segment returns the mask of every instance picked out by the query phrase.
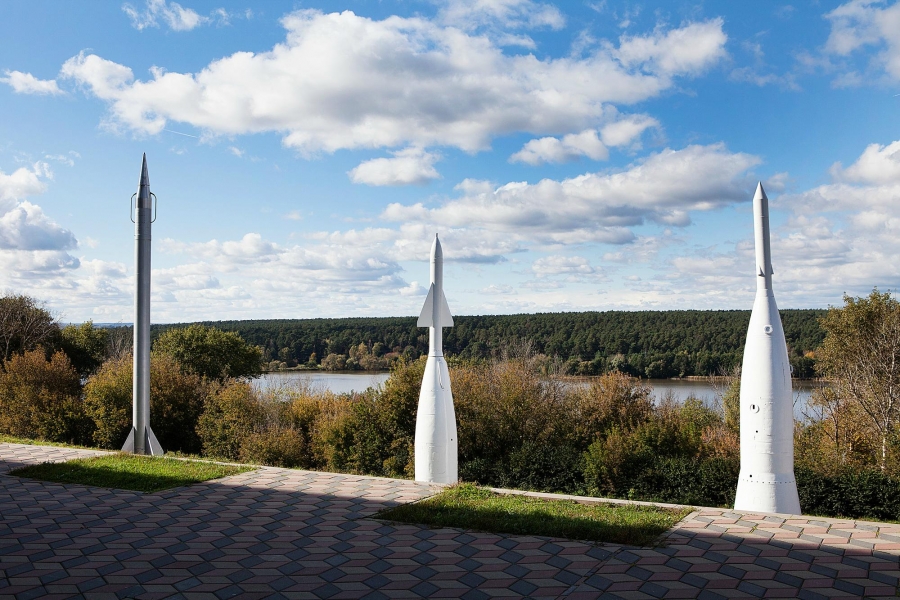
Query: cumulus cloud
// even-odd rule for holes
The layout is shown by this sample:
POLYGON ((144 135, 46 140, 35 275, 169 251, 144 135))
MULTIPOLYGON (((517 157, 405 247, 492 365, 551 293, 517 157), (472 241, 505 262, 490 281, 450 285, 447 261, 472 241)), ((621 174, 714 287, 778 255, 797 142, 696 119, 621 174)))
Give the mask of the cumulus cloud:
POLYGON ((611 173, 591 173, 560 181, 546 179, 534 184, 512 182, 492 190, 466 194, 435 208, 428 208, 420 203, 412 205, 390 204, 382 214, 385 219, 401 222, 438 223, 446 227, 470 228, 474 227, 526 237, 531 240, 558 243, 577 243, 590 242, 625 243, 635 239, 631 228, 649 221, 670 225, 683 226, 690 223, 690 212, 712 210, 729 204, 747 201, 748 171, 761 162, 757 156, 729 152, 722 143, 708 146, 690 146, 681 150, 666 149, 633 164, 627 170, 611 173))
POLYGON ((64 93, 58 86, 56 80, 41 80, 28 73, 6 70, 5 77, 0 77, 0 82, 4 83, 12 87, 15 93, 25 94, 48 95, 58 95, 64 93))
MULTIPOLYGON (((867 147, 853 164, 845 169, 837 162, 831 170, 834 181, 803 191, 770 196, 773 210, 788 217, 772 228, 772 249, 776 291, 780 306, 821 306, 824 298, 839 304, 839 294, 865 295, 875 286, 884 289, 896 289, 900 278, 900 267, 895 258, 900 252, 900 172, 896 164, 900 140, 887 145, 873 144, 867 147)), ((683 248, 677 257, 668 261, 656 280, 645 280, 634 285, 634 289, 666 299, 670 305, 681 293, 712 306, 734 306, 735 298, 751 298, 753 289, 751 272, 755 267, 751 218, 745 213, 745 235, 731 248, 683 248)))
MULTIPOLYGON (((872 66, 882 71, 893 80, 900 80, 900 3, 887 4, 877 0, 853 0, 839 6, 824 16, 831 22, 831 31, 825 46, 826 53, 846 58, 868 46, 878 50, 872 61, 872 66)), ((845 83, 859 83, 864 80, 858 73, 845 74, 843 79, 845 83)))
POLYGON ((559 9, 552 5, 526 0, 448 0, 440 11, 439 18, 442 22, 467 30, 474 30, 480 27, 498 26, 509 29, 540 28, 561 29, 565 24, 565 19, 559 9))
POLYGON ((839 180, 879 185, 884 184, 900 184, 900 141, 896 141, 886 146, 875 144, 869 145, 855 163, 845 169, 837 162, 831 169, 832 176, 839 180))
POLYGON ((538 277, 548 277, 564 275, 577 277, 582 276, 592 275, 597 272, 590 264, 589 260, 580 256, 573 256, 553 255, 537 259, 532 265, 531 270, 538 277))
MULTIPOLYGON (((283 144, 306 153, 358 148, 452 146, 471 152, 486 148, 494 136, 520 131, 546 135, 583 131, 596 125, 604 113, 604 103, 633 103, 651 98, 672 87, 678 77, 697 77, 725 56, 722 19, 691 23, 675 29, 658 28, 648 35, 622 37, 617 45, 607 41, 580 57, 539 58, 532 54, 507 54, 492 38, 417 17, 374 20, 348 12, 327 14, 302 9, 283 18, 287 38, 266 53, 239 52, 213 62, 198 73, 176 73, 153 67, 150 80, 135 80, 131 68, 84 52, 64 63, 61 73, 109 104, 109 122, 140 132, 158 134, 170 120, 189 124, 214 135, 275 131, 284 133, 283 144)), ((484 3, 477 6, 519 6, 515 3, 484 3)))
POLYGON ((22 167, 8 175, 0 170, 0 257, 4 265, 3 276, 7 279, 37 279, 52 273, 74 269, 79 266, 79 260, 67 253, 79 245, 73 233, 57 224, 47 216, 39 206, 26 199, 45 192, 47 180, 52 179, 52 173, 47 163, 37 162, 30 168, 22 167))
POLYGON ((510 162, 524 162, 531 165, 537 165, 550 162, 557 163, 570 161, 583 156, 596 161, 607 159, 609 155, 608 150, 599 138, 596 130, 589 129, 577 134, 569 134, 560 139, 553 137, 546 137, 532 140, 526 143, 521 150, 510 157, 510 162))
POLYGON ((145 8, 140 10, 127 3, 122 6, 122 10, 128 15, 132 22, 133 27, 140 30, 150 27, 159 27, 160 20, 173 31, 189 31, 211 20, 207 17, 203 17, 194 10, 186 8, 175 2, 168 2, 164 0, 147 0, 145 8))
POLYGON ((355 183, 361 183, 376 186, 382 186, 422 184, 441 176, 433 165, 440 157, 437 153, 427 152, 421 148, 408 148, 392 153, 394 158, 377 158, 363 162, 348 173, 351 180, 355 183))
POLYGON ((601 132, 601 138, 604 144, 611 147, 617 147, 632 146, 637 142, 644 131, 650 128, 660 128, 659 122, 655 119, 646 115, 630 115, 608 124, 602 127, 601 132))

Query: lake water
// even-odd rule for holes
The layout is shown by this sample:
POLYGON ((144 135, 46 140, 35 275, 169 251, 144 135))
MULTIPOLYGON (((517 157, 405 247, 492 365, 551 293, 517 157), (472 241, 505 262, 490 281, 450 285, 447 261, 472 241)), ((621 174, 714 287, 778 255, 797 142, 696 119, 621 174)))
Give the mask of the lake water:
MULTIPOLYGON (((308 381, 312 386, 337 393, 348 393, 354 391, 362 391, 369 387, 375 386, 385 382, 390 374, 383 372, 366 373, 354 372, 319 372, 289 371, 268 373, 257 380, 254 385, 259 389, 289 385, 297 381, 308 381)), ((675 399, 683 401, 692 395, 710 405, 714 404, 719 393, 709 380, 692 380, 652 379, 647 381, 654 389, 654 397, 660 399, 670 392, 675 399)), ((813 390, 822 384, 812 381, 794 381, 794 397, 795 415, 799 418, 803 409, 806 405, 813 390)), ((571 378, 572 385, 586 385, 591 381, 587 378, 571 378)))

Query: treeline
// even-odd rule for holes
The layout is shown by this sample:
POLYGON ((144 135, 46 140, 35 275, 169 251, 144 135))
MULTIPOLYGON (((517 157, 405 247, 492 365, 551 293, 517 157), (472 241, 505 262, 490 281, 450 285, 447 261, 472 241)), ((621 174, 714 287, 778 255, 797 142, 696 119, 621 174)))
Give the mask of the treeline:
MULTIPOLYGON (((750 311, 624 311, 473 316, 456 316, 454 327, 444 331, 444 354, 468 360, 487 360, 499 357, 503 349, 520 340, 528 340, 536 352, 563 361, 565 373, 576 375, 596 375, 616 371, 639 377, 659 378, 714 375, 732 371, 741 361, 750 311)), ((262 347, 266 362, 279 362, 287 366, 306 365, 314 368, 330 357, 329 368, 342 356, 344 368, 360 368, 363 363, 384 369, 399 357, 412 361, 428 351, 428 330, 416 327, 416 317, 221 321, 203 323, 223 330, 236 332, 248 342, 262 347)), ((819 322, 825 310, 781 310, 792 365, 796 377, 814 377, 814 352, 825 338, 819 322)), ((154 328, 157 333, 185 325, 162 325, 154 328)))

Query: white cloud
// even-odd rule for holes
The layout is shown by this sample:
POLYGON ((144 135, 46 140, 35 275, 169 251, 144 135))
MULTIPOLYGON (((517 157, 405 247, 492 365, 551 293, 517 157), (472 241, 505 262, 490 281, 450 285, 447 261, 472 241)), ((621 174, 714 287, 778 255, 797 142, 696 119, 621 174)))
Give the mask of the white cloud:
POLYGON ((41 207, 31 202, 26 198, 44 193, 47 181, 53 176, 47 163, 38 162, 29 168, 22 167, 10 174, 0 171, 0 258, 4 266, 2 276, 5 281, 26 280, 38 280, 77 268, 80 260, 66 253, 79 245, 72 232, 60 226, 45 215, 41 207))
POLYGON ((569 161, 584 156, 596 161, 608 159, 609 154, 607 148, 599 138, 596 130, 589 129, 577 134, 569 134, 560 139, 552 137, 546 137, 532 140, 526 143, 521 150, 510 157, 510 162, 524 162, 531 165, 537 165, 549 162, 559 163, 569 161))
POLYGON ((173 31, 189 31, 203 24, 208 23, 211 19, 202 16, 192 9, 186 8, 175 2, 168 2, 164 0, 147 0, 145 10, 139 10, 132 5, 127 3, 122 6, 122 10, 130 17, 133 27, 140 30, 150 27, 159 27, 160 20, 164 23, 173 31))
POLYGON ((56 80, 41 80, 28 73, 6 70, 5 77, 0 77, 0 82, 5 83, 13 88, 14 92, 24 94, 53 95, 57 95, 65 93, 58 86, 56 80))
POLYGON ((661 124, 655 119, 645 115, 630 115, 606 125, 601 129, 601 139, 607 146, 614 147, 619 147, 630 146, 636 143, 645 130, 652 128, 659 128, 661 124))
POLYGON ((441 177, 433 165, 441 157, 436 153, 425 152, 422 148, 413 147, 393 152, 394 158, 377 158, 363 162, 348 173, 351 180, 355 183, 361 183, 376 186, 383 186, 421 184, 441 177))
POLYGON ((579 256, 552 255, 535 260, 531 268, 532 272, 538 277, 548 277, 564 275, 569 276, 582 276, 593 275, 597 272, 590 264, 589 259, 579 256))
POLYGON ((497 295, 502 295, 515 294, 516 292, 515 288, 509 285, 505 284, 492 284, 482 289, 481 288, 480 293, 484 294, 497 295))
POLYGON ((511 29, 530 28, 540 28, 561 29, 565 24, 565 18, 555 6, 527 0, 448 0, 440 11, 439 18, 442 22, 467 30, 472 30, 486 26, 498 26, 511 29))
MULTIPOLYGON (((831 22, 831 31, 825 47, 826 53, 843 57, 847 57, 868 46, 874 47, 879 51, 872 59, 872 66, 885 72, 889 78, 900 81, 900 3, 887 4, 878 0, 853 0, 839 6, 824 16, 831 22)), ((850 73, 850 78, 845 81, 862 83, 863 78, 856 73, 850 73)))
POLYGON ((832 176, 839 180, 879 185, 884 184, 900 184, 900 141, 896 141, 891 144, 884 146, 877 144, 872 144, 868 146, 854 164, 843 170, 841 163, 835 163, 831 169, 832 176))
POLYGON ((635 238, 631 228, 650 220, 661 224, 681 226, 690 224, 690 211, 705 211, 748 200, 749 170, 761 162, 758 157, 742 153, 731 153, 721 144, 706 146, 691 146, 679 151, 667 149, 643 159, 623 171, 605 174, 591 173, 560 181, 546 179, 534 184, 512 182, 489 192, 470 193, 435 208, 427 208, 420 203, 409 206, 393 203, 382 213, 385 219, 398 222, 432 224, 456 228, 477 228, 510 235, 512 240, 525 239, 535 242, 575 244, 587 242, 626 243, 635 238))
POLYGON ((472 152, 486 148, 493 137, 519 131, 548 135, 578 132, 595 126, 604 114, 604 103, 634 103, 654 97, 673 86, 677 77, 696 77, 725 56, 722 19, 691 23, 676 29, 658 28, 649 35, 622 37, 618 46, 606 41, 582 57, 540 58, 533 55, 507 54, 490 38, 419 18, 391 17, 378 21, 347 12, 327 14, 302 9, 283 18, 287 39, 266 53, 239 52, 211 63, 199 73, 177 73, 154 67, 148 81, 136 81, 130 68, 84 52, 65 62, 60 75, 75 80, 97 97, 109 103, 109 122, 145 133, 158 134, 170 120, 190 124, 210 134, 240 134, 269 131, 284 132, 283 144, 307 153, 342 149, 446 145, 472 152))
POLYGON ((28 250, 67 250, 77 248, 77 242, 72 232, 59 226, 45 215, 40 207, 27 201, 23 201, 0 216, 0 248, 5 249, 28 250))

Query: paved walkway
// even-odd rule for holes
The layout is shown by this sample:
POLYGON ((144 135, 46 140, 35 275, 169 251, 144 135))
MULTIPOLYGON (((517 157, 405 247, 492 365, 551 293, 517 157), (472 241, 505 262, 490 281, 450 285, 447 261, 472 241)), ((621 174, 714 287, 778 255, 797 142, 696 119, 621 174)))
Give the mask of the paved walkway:
MULTIPOLYGON (((0 474, 0 598, 257 598, 400 598, 441 597, 476 599, 497 596, 547 598, 729 598, 778 597, 821 598, 896 597, 900 583, 900 526, 826 519, 741 514, 708 508, 695 512, 668 533, 665 546, 653 549, 595 545, 536 537, 496 535, 383 523, 367 518, 384 507, 423 498, 434 492, 430 486, 407 481, 267 468, 219 480, 154 494, 52 484, 0 474)), ((23 464, 90 455, 96 452, 0 443, 0 473, 23 464)))

